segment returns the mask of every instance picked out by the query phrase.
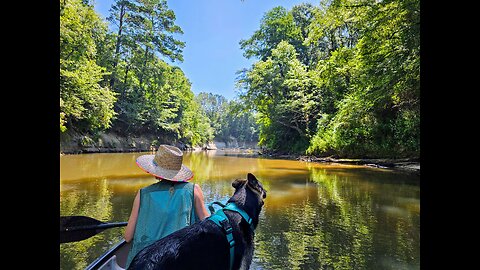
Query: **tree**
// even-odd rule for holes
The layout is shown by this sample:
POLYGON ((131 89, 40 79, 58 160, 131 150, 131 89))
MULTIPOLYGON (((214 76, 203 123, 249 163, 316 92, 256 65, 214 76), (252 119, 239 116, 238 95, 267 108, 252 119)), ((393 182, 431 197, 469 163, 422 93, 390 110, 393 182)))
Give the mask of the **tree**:
POLYGON ((259 61, 243 71, 238 81, 242 90, 240 97, 249 106, 257 111, 260 128, 260 143, 272 150, 303 152, 324 155, 333 154, 352 157, 382 157, 419 156, 420 81, 419 0, 387 1, 373 1, 334 0, 321 2, 319 8, 306 5, 295 6, 289 11, 281 7, 276 7, 265 14, 257 31, 249 39, 240 41, 245 57, 258 57, 259 61))
POLYGON ((128 62, 129 57, 133 56, 133 52, 137 51, 139 46, 143 47, 144 55, 140 77, 143 82, 143 75, 149 58, 157 54, 168 57, 172 61, 178 60, 183 62, 182 50, 186 44, 174 38, 173 34, 183 34, 182 29, 174 23, 175 19, 175 15, 173 11, 168 8, 165 0, 115 0, 110 11, 111 15, 107 19, 116 26, 117 30, 114 58, 112 65, 113 74, 109 84, 113 88, 115 80, 116 68, 122 56, 124 61, 128 62))
POLYGON ((224 128, 223 123, 224 125, 224 119, 223 119, 226 115, 227 111, 228 101, 224 96, 217 94, 201 92, 195 97, 196 100, 201 106, 205 112, 207 117, 209 118, 211 124, 214 131, 214 136, 217 137, 220 131, 224 128))
POLYGON ((109 127, 114 116, 113 105, 116 100, 115 94, 107 87, 100 84, 104 77, 108 74, 105 69, 97 64, 97 44, 102 43, 106 35, 106 26, 95 12, 92 7, 84 4, 79 0, 60 1, 60 130, 63 132, 74 126, 82 130, 101 130, 109 127))
POLYGON ((222 130, 217 134, 218 138, 226 143, 228 143, 233 140, 233 141, 251 143, 258 143, 258 133, 259 129, 255 119, 257 115, 255 111, 250 109, 247 109, 241 101, 234 99, 229 102, 227 108, 225 117, 223 117, 223 121, 222 130))
POLYGON ((242 105, 241 101, 234 100, 228 101, 224 96, 217 94, 202 92, 195 97, 196 102, 200 105, 205 115, 208 119, 213 130, 214 140, 223 142, 228 145, 233 141, 250 143, 258 141, 258 127, 256 123, 254 112, 242 105))
POLYGON ((307 147, 311 128, 314 127, 313 117, 317 112, 317 87, 306 67, 297 58, 298 54, 293 46, 286 41, 282 41, 271 52, 271 56, 265 61, 257 62, 242 80, 245 91, 240 95, 246 104, 250 104, 253 109, 258 112, 260 128, 260 144, 272 149, 283 150, 293 150, 298 151, 307 147))
MULTIPOLYGON (((175 96, 180 93, 185 93, 171 82, 172 78, 169 74, 177 72, 171 67, 158 57, 165 56, 172 60, 184 60, 181 53, 185 44, 172 36, 183 33, 180 27, 174 25, 175 15, 167 6, 166 1, 158 0, 117 0, 112 6, 108 20, 117 26, 116 40, 112 63, 112 77, 109 85, 115 85, 115 89, 119 94, 120 98, 116 105, 116 110, 119 114, 115 129, 125 132, 165 132, 177 137, 179 133, 179 109, 183 106, 175 101, 175 96)), ((181 80, 185 78, 183 72, 178 79, 181 80)), ((190 92, 189 85, 181 84, 182 87, 187 87, 190 92)))
POLYGON ((60 74, 60 129, 64 132, 67 128, 74 128, 82 133, 95 133, 102 130, 108 130, 124 135, 151 135, 174 142, 179 141, 193 145, 202 144, 213 138, 213 132, 207 117, 197 111, 201 107, 194 100, 190 82, 180 68, 168 64, 160 58, 167 57, 172 61, 182 61, 182 50, 185 44, 173 37, 177 34, 181 34, 182 30, 174 24, 175 14, 167 8, 166 1, 160 0, 116 0, 113 4, 108 19, 115 27, 110 31, 88 2, 77 0, 61 1, 60 74))
POLYGON ((336 1, 337 5, 331 7, 327 14, 344 12, 349 15, 344 20, 355 22, 354 26, 358 31, 358 41, 353 49, 354 55, 349 58, 345 65, 350 67, 348 85, 349 90, 341 101, 337 103, 338 110, 331 120, 322 122, 308 152, 317 153, 330 149, 341 155, 356 156, 391 156, 395 157, 410 156, 418 156, 419 150, 420 127, 419 123, 420 109, 419 99, 420 95, 419 34, 419 1, 413 0, 404 1, 367 1, 361 4, 357 4, 350 1, 336 1))
POLYGON ((191 99, 190 97, 188 106, 184 112, 182 118, 180 131, 183 139, 184 138, 192 145, 202 145, 207 143, 213 140, 215 131, 211 126, 211 122, 202 106, 192 94, 191 99))

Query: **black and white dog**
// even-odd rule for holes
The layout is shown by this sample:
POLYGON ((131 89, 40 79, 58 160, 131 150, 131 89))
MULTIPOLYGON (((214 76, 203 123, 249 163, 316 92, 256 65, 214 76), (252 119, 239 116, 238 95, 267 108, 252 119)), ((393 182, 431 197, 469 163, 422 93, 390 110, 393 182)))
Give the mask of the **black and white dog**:
MULTIPOLYGON (((135 256, 128 269, 133 270, 159 269, 168 270, 179 269, 186 270, 191 269, 228 270, 230 266, 230 247, 223 229, 207 218, 171 234, 146 247, 135 256)), ((253 174, 248 173, 246 180, 236 180, 231 184, 235 189, 234 195, 227 201, 235 203, 240 209, 246 212, 252 220, 253 228, 257 227, 260 213, 266 197, 266 191, 253 174)), ((250 226, 239 213, 232 211, 224 211, 233 230, 233 238, 235 242, 234 253, 233 269, 249 269, 252 260, 254 249, 254 232, 250 226)))

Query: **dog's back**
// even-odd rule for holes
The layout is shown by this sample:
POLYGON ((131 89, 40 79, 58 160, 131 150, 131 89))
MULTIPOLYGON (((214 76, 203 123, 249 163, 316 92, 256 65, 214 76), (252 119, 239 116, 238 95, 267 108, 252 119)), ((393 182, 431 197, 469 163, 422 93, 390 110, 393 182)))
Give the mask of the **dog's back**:
POLYGON ((229 246, 225 239, 225 235, 220 227, 208 220, 204 220, 177 231, 163 238, 151 245, 145 248, 135 256, 128 269, 198 269, 228 269, 229 265, 229 246))

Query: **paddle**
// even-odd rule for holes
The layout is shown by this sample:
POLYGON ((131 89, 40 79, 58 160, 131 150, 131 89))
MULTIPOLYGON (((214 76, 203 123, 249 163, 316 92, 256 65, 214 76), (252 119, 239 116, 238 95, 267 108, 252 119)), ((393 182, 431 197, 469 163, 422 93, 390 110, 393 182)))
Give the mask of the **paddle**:
POLYGON ((90 217, 82 216, 60 216, 60 243, 64 243, 80 241, 91 237, 101 232, 106 229, 116 227, 126 226, 128 222, 123 222, 107 223, 94 219, 90 217))

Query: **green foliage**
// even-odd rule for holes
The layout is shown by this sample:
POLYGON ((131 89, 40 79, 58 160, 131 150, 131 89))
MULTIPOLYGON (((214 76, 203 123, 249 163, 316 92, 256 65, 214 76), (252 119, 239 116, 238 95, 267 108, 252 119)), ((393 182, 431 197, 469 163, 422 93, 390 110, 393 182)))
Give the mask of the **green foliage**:
POLYGON ((241 99, 259 112, 260 143, 270 149, 324 155, 336 155, 354 157, 398 157, 419 155, 420 92, 419 19, 419 0, 385 1, 366 1, 340 0, 336 1, 322 1, 319 7, 296 6, 289 11, 282 8, 275 8, 265 14, 259 30, 250 38, 240 43, 247 57, 256 56, 260 58, 239 80, 242 90, 241 99))
POLYGON ((291 11, 286 10, 284 7, 278 6, 267 12, 262 19, 260 29, 255 32, 250 39, 240 41, 240 45, 241 49, 245 50, 244 56, 248 58, 255 57, 263 61, 267 60, 268 57, 271 56, 272 50, 276 48, 280 42, 285 41, 295 46, 300 58, 301 62, 306 65, 310 64, 312 56, 314 57, 313 47, 304 44, 304 40, 308 35, 309 30, 308 26, 313 18, 313 13, 316 8, 310 4, 305 3, 293 7, 291 11))
MULTIPOLYGON (((339 155, 358 156, 389 156, 398 157, 419 155, 420 122, 419 99, 420 92, 419 77, 419 22, 418 1, 398 1, 394 2, 384 2, 357 7, 363 11, 353 20, 364 24, 356 47, 355 56, 348 61, 353 68, 350 86, 351 92, 339 103, 337 115, 331 121, 326 136, 319 132, 316 140, 310 148, 310 152, 318 146, 318 150, 324 147, 322 143, 328 142, 329 147, 337 151, 339 155)), ((346 3, 343 9, 351 8, 346 3)))
POLYGON ((307 71, 307 67, 297 59, 298 55, 294 46, 283 40, 271 51, 271 55, 264 61, 258 61, 246 74, 242 81, 243 87, 248 90, 240 94, 245 103, 250 104, 258 113, 258 123, 260 127, 260 144, 270 149, 299 152, 307 146, 311 132, 315 125, 314 118, 318 110, 318 96, 316 92, 316 81, 311 77, 312 73, 307 71))
POLYGON ((239 100, 233 100, 229 101, 223 96, 216 94, 201 92, 194 98, 201 106, 206 116, 209 120, 213 129, 215 140, 224 142, 227 144, 235 140, 238 142, 258 142, 258 125, 256 124, 255 113, 242 104, 239 100))
POLYGON ((228 100, 221 95, 211 93, 201 92, 194 98, 201 106, 209 120, 214 131, 214 135, 216 138, 223 127, 224 118, 227 112, 228 100))
POLYGON ((218 134, 218 138, 226 142, 230 141, 233 138, 240 142, 258 142, 258 126, 256 122, 256 113, 253 111, 248 109, 238 100, 233 99, 229 102, 226 110, 224 118, 223 116, 222 128, 218 134))
POLYGON ((181 125, 181 136, 187 140, 191 145, 202 145, 208 142, 213 140, 214 136, 214 129, 210 125, 209 119, 199 103, 193 99, 190 102, 190 106, 185 110, 181 125))
POLYGON ((259 144, 273 150, 324 155, 363 156, 418 156, 420 144, 420 41, 419 37, 420 11, 419 0, 380 1, 369 0, 357 2, 353 0, 321 1, 319 7, 304 3, 289 10, 278 6, 265 14, 258 30, 249 38, 239 42, 245 56, 260 59, 241 74, 238 83, 241 89, 238 100, 228 102, 223 96, 203 93, 197 97, 193 96, 190 83, 181 70, 166 63, 160 57, 166 57, 173 61, 183 61, 182 51, 185 44, 173 37, 184 32, 175 23, 175 15, 164 0, 115 0, 108 21, 115 26, 111 32, 87 1, 67 0, 60 3, 60 131, 77 130, 81 132, 94 132, 109 129, 126 135, 148 133, 193 145, 205 143, 214 138, 227 141, 233 138, 246 141, 259 139, 259 144))
POLYGON ((80 132, 91 133, 102 130, 111 130, 123 135, 140 134, 152 134, 163 140, 181 141, 192 146, 202 144, 213 139, 213 130, 208 119, 194 99, 190 83, 180 68, 171 66, 159 57, 167 57, 172 61, 183 61, 182 50, 186 44, 173 36, 182 33, 182 29, 175 24, 175 13, 168 8, 165 0, 115 0, 111 8, 108 20, 114 26, 110 32, 105 24, 89 4, 79 0, 61 0, 60 5, 61 13, 60 22, 60 130, 64 132, 71 128, 80 132))
POLYGON ((111 121, 115 115, 113 105, 116 100, 115 94, 107 87, 101 85, 102 79, 107 73, 105 68, 100 66, 96 63, 96 44, 102 41, 106 33, 106 27, 92 7, 84 5, 80 0, 61 1, 60 36, 60 131, 66 131, 68 126, 76 126, 85 130, 96 130, 110 127, 111 121))

